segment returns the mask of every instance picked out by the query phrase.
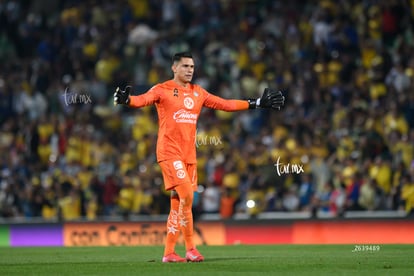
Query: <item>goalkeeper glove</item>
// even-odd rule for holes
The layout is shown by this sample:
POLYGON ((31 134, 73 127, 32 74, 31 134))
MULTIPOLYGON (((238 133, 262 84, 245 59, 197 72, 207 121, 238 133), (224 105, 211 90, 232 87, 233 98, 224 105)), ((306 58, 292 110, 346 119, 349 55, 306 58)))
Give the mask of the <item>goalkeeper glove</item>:
POLYGON ((268 108, 280 110, 280 109, 284 104, 285 97, 283 95, 281 91, 277 91, 269 88, 265 88, 263 94, 260 98, 256 99, 248 99, 249 105, 249 109, 254 109, 258 107, 264 108, 268 108))
POLYGON ((118 86, 114 94, 114 105, 120 104, 127 105, 128 105, 130 100, 129 98, 132 86, 126 86, 124 92, 122 89, 121 91, 119 87, 118 86))

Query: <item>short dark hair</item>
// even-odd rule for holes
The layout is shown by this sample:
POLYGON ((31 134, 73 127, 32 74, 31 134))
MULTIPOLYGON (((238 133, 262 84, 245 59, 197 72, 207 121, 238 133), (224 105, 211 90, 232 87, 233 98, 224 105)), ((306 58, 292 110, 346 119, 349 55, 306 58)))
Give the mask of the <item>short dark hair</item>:
POLYGON ((183 58, 193 58, 191 53, 189 52, 180 52, 175 54, 174 54, 172 58, 172 62, 174 62, 172 63, 180 61, 183 58))

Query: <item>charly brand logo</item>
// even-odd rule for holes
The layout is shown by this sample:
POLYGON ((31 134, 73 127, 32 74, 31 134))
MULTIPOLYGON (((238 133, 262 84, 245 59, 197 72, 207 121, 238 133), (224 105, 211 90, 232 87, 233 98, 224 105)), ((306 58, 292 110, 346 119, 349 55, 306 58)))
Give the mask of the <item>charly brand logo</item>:
POLYGON ((70 92, 68 87, 67 86, 64 93, 64 97, 65 103, 68 107, 68 105, 81 104, 91 104, 92 102, 92 100, 89 94, 85 93, 80 93, 71 91, 70 92))
POLYGON ((214 136, 204 134, 204 135, 198 133, 198 128, 196 131, 196 136, 195 143, 197 148, 202 145, 212 145, 217 146, 222 144, 221 137, 213 135, 214 136))
POLYGON ((277 161, 274 165, 276 167, 277 173, 280 177, 283 174, 288 174, 292 173, 295 174, 299 174, 304 172, 303 166, 304 166, 303 164, 299 164, 281 163, 280 160, 280 156, 279 158, 278 156, 277 161))

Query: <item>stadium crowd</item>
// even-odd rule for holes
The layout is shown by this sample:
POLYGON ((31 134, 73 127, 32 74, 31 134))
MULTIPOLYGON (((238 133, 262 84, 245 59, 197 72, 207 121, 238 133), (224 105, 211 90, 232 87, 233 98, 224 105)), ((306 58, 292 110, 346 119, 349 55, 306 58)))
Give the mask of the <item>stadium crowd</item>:
POLYGON ((194 208, 200 213, 216 213, 227 219, 238 212, 253 216, 266 211, 307 211, 338 216, 349 210, 404 210, 408 215, 414 213, 414 0, 319 1, 279 0, 159 0, 119 1, 41 0, 27 1, 9 0, 0 2, 0 217, 16 217, 72 220, 82 218, 93 220, 103 216, 142 214, 167 214, 169 201, 155 157, 157 122, 155 108, 131 109, 113 106, 113 93, 117 86, 133 85, 136 93, 144 92, 156 83, 171 78, 171 55, 179 51, 190 50, 195 57, 196 71, 194 81, 213 93, 226 98, 248 98, 260 96, 265 86, 283 90, 288 101, 281 111, 258 110, 235 113, 228 113, 205 109, 199 121, 196 141, 200 187, 194 208))

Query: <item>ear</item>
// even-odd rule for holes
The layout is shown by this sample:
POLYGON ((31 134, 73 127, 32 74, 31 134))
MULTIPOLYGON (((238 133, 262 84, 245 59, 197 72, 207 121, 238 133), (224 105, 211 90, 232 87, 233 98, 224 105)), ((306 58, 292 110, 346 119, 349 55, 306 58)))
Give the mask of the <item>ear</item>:
POLYGON ((171 66, 171 69, 175 75, 176 72, 176 69, 177 67, 175 63, 171 66))

